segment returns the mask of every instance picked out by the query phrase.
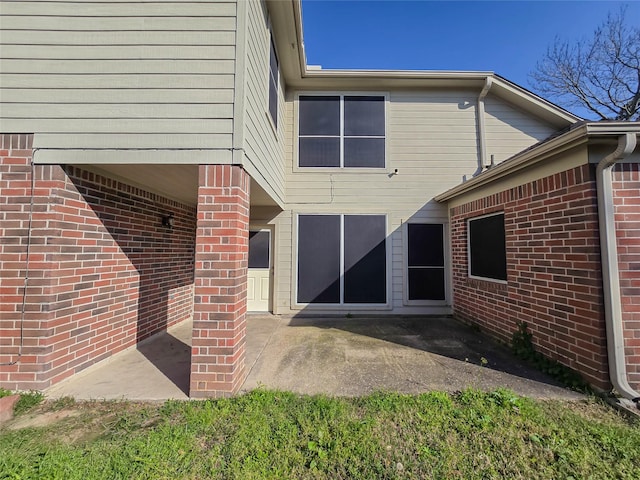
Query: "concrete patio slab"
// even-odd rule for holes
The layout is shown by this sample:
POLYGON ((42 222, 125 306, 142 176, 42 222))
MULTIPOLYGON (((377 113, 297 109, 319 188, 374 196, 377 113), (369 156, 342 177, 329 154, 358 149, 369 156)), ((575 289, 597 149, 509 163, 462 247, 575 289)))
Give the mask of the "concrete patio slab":
POLYGON ((333 395, 350 396, 362 395, 381 390, 415 393, 433 390, 456 391, 471 387, 487 390, 503 387, 511 389, 519 394, 539 398, 577 399, 582 396, 560 386, 550 378, 517 360, 505 346, 500 345, 467 325, 447 317, 394 317, 371 318, 289 318, 251 319, 254 328, 259 329, 261 321, 277 322, 277 327, 251 369, 242 390, 246 391, 259 387, 288 390, 304 394, 324 393, 333 395))
MULTIPOLYGON (((250 314, 247 319, 246 367, 249 373, 241 391, 245 392, 258 387, 287 390, 305 394, 323 394, 348 396, 361 395, 381 390, 415 393, 433 390, 455 391, 473 387, 487 390, 502 387, 509 388, 520 394, 538 398, 577 399, 580 395, 558 386, 554 381, 514 358, 507 348, 498 344, 466 325, 448 317, 312 318, 281 317, 272 315, 250 314)), ((188 398, 190 360, 191 322, 185 322, 139 345, 50 388, 44 393, 51 398, 70 396, 79 399, 121 399, 157 401, 188 398)))

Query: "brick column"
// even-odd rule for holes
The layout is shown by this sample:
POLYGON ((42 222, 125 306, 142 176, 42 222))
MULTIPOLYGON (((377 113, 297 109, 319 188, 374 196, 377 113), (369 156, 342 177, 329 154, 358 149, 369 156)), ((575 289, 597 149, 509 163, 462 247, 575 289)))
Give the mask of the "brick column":
POLYGON ((248 245, 249 200, 249 177, 241 167, 228 165, 200 165, 199 181, 195 262, 194 316, 190 384, 190 397, 197 398, 227 396, 237 392, 245 378, 245 324, 248 245))
POLYGON ((56 166, 40 165, 34 169, 34 192, 31 188, 32 135, 22 134, 0 134, 0 280, 0 364, 0 387, 11 389, 42 389, 50 385, 53 324, 55 309, 55 275, 58 266, 51 254, 51 245, 58 231, 50 226, 59 219, 56 210, 57 191, 64 183, 64 176, 56 166), (25 277, 27 273, 27 243, 30 243, 29 253, 28 286, 25 293, 25 277))

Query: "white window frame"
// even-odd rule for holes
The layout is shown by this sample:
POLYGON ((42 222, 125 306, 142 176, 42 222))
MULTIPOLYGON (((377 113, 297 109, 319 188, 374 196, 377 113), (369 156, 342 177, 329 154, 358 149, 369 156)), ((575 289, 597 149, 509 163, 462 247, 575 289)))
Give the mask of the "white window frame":
MULTIPOLYGON (((379 173, 389 168, 389 127, 388 122, 389 100, 389 92, 363 91, 300 91, 295 93, 294 124, 294 154, 293 171, 309 173, 312 172, 332 172, 341 171, 375 173, 379 173), (303 167, 299 166, 299 108, 301 96, 336 96, 340 97, 340 166, 334 167, 303 167), (384 100, 384 119, 385 133, 384 137, 378 136, 365 136, 356 138, 384 138, 385 142, 384 158, 386 163, 381 167, 344 167, 344 96, 367 96, 382 97, 384 100)), ((308 135, 304 138, 313 138, 317 136, 308 135)), ((325 138, 328 136, 318 136, 317 137, 325 138)))
POLYGON ((292 263, 292 277, 291 300, 292 310, 312 309, 316 310, 341 311, 348 310, 352 311, 363 310, 390 310, 392 306, 392 280, 393 276, 392 267, 392 238, 389 232, 389 219, 387 213, 369 212, 364 213, 360 212, 293 212, 293 249, 294 259, 292 263), (328 304, 302 303, 298 302, 298 249, 299 227, 298 217, 302 216, 322 215, 340 216, 340 304, 328 304), (344 215, 368 216, 385 216, 385 236, 386 278, 386 303, 358 303, 354 304, 344 303, 344 215))
POLYGON ((445 306, 450 305, 451 292, 450 277, 450 259, 449 236, 449 221, 439 218, 432 219, 418 219, 404 222, 402 226, 403 252, 403 304, 407 306, 445 306), (441 224, 443 228, 444 282, 445 298, 442 300, 413 300, 409 299, 409 277, 408 273, 409 269, 409 241, 408 224, 441 224))
MULTIPOLYGON (((467 236, 467 273, 469 278, 484 281, 507 285, 508 283, 508 264, 507 267, 507 280, 498 279, 489 277, 484 277, 473 275, 471 273, 471 253, 470 222, 494 216, 502 215, 506 221, 505 211, 498 211, 487 214, 473 217, 466 219, 467 236)), ((505 226, 505 258, 506 256, 506 224, 505 226)))

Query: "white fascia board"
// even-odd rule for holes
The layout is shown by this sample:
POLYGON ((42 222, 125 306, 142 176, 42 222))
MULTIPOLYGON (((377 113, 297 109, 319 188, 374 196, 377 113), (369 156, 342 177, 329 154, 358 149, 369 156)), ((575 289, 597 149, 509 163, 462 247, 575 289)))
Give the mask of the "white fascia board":
POLYGON ((496 74, 493 79, 493 84, 492 91, 501 97, 528 110, 532 110, 532 107, 539 109, 543 117, 554 117, 555 122, 559 124, 571 124, 583 120, 582 118, 564 109, 520 86, 496 74))
POLYGON ((606 121, 604 122, 595 122, 586 124, 587 132, 590 136, 619 136, 625 133, 636 133, 636 135, 640 135, 640 121, 633 122, 613 121, 606 121))
POLYGON ((331 70, 327 69, 318 70, 305 68, 304 75, 305 78, 368 78, 411 79, 431 80, 452 79, 483 80, 490 76, 495 74, 489 71, 465 71, 411 70, 385 70, 363 69, 335 69, 331 70))

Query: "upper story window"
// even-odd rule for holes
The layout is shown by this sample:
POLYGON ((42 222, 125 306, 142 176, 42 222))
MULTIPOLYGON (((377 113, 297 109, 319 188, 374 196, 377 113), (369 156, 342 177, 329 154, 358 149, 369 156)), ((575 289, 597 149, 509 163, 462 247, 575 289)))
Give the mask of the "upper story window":
POLYGON ((385 168, 385 97, 368 95, 300 95, 299 100, 299 142, 298 155, 300 167, 344 167, 385 168))
POLYGON ((277 129, 278 105, 279 67, 279 65, 275 47, 272 34, 270 37, 270 52, 269 75, 269 113, 273 122, 277 129))

